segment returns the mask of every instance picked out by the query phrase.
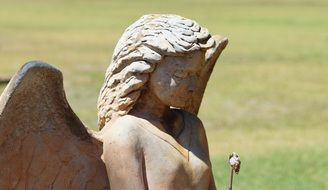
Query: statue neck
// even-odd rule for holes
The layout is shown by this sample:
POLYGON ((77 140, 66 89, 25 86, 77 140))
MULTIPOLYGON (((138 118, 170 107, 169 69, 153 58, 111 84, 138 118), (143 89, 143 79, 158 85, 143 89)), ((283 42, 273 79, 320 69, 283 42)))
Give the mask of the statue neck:
POLYGON ((170 106, 166 105, 157 98, 156 95, 148 91, 145 91, 141 96, 136 104, 135 104, 133 108, 129 113, 130 114, 144 119, 150 122, 155 126, 161 130, 169 134, 174 137, 176 136, 175 133, 180 133, 183 127, 183 123, 182 120, 181 115, 171 109, 170 110, 170 106))
POLYGON ((128 113, 130 114, 140 116, 151 119, 159 119, 163 118, 166 112, 170 109, 169 106, 168 106, 164 104, 152 93, 147 90, 145 90, 141 95, 139 99, 135 105, 134 105, 132 110, 128 113))

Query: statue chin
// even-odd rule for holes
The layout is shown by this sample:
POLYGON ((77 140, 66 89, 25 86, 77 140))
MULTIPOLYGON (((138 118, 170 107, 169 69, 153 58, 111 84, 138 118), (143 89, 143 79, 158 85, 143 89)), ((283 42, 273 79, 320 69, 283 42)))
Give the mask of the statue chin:
POLYGON ((25 64, 10 81, 0 98, 0 168, 0 185, 2 189, 22 188, 47 189, 51 188, 64 189, 216 189, 210 161, 205 130, 197 115, 208 80, 219 56, 228 43, 227 39, 220 36, 213 36, 196 22, 177 15, 155 15, 144 15, 125 30, 114 51, 112 62, 107 70, 97 104, 99 127, 109 126, 98 132, 94 132, 86 128, 70 107, 64 92, 62 73, 54 67, 39 61, 33 61, 25 64))

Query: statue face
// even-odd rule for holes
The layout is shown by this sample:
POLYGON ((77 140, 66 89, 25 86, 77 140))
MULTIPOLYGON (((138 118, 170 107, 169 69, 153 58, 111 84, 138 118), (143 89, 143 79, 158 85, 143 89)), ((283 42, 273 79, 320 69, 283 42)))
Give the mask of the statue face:
POLYGON ((192 52, 185 56, 176 57, 170 56, 165 57, 152 74, 150 80, 150 88, 157 97, 165 104, 169 106, 173 106, 179 108, 184 108, 188 105, 192 103, 193 97, 192 99, 193 94, 197 89, 199 82, 199 78, 200 74, 205 62, 205 53, 201 51, 195 51, 197 52, 192 52))

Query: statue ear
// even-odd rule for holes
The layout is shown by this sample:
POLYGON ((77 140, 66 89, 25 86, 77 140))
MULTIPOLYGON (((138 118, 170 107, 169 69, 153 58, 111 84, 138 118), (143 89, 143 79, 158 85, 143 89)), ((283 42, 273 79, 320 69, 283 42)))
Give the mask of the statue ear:
POLYGON ((211 37, 215 40, 215 45, 214 47, 207 50, 205 56, 206 65, 207 64, 211 64, 209 65, 215 64, 216 60, 217 60, 221 53, 225 48, 228 43, 228 39, 219 35, 215 35, 211 37))

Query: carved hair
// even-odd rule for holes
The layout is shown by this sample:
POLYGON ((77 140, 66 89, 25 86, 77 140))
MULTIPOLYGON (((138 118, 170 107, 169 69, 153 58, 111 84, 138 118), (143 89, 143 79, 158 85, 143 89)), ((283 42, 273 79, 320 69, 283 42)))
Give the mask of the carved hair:
POLYGON ((151 74, 157 66, 165 56, 181 56, 194 51, 212 48, 215 44, 215 40, 212 38, 207 29, 200 26, 194 21, 175 15, 145 15, 127 28, 118 42, 113 54, 112 62, 106 72, 105 80, 98 99, 98 124, 100 129, 108 122, 114 118, 128 114, 135 104, 140 96, 143 88, 148 81, 151 74))

